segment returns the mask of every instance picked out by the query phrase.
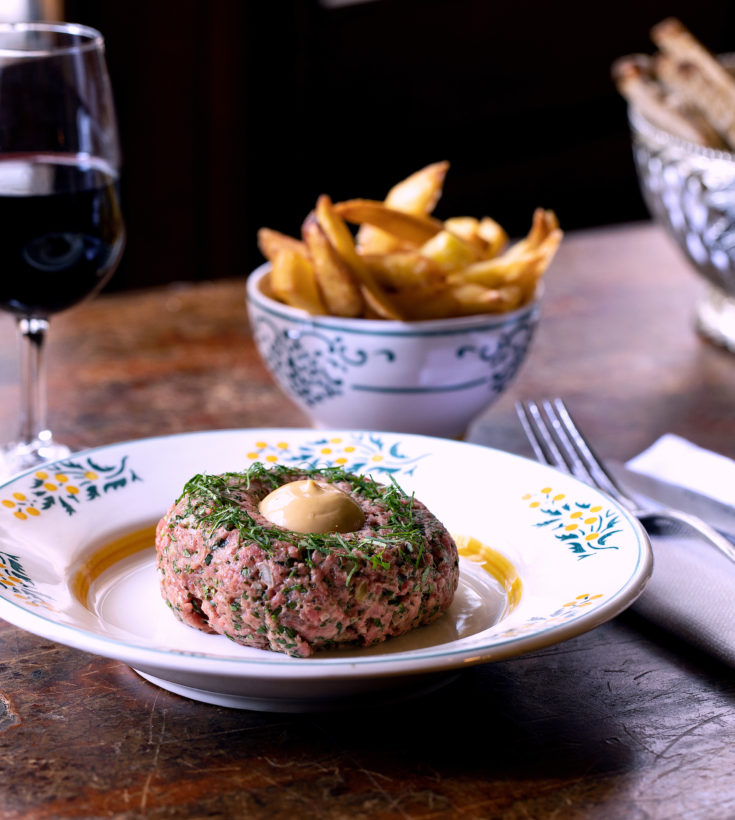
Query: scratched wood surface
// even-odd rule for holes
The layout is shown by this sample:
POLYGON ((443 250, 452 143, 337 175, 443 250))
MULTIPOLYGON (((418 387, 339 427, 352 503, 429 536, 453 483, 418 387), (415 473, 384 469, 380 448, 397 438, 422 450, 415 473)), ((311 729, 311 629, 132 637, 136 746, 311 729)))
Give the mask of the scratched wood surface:
MULTIPOLYGON (((228 710, 187 700, 149 685, 126 666, 52 643, 0 621, 0 818, 120 817, 385 818, 732 818, 735 812, 735 672, 629 612, 590 633, 536 653, 467 670, 441 689, 399 704, 378 706, 369 699, 347 713, 290 715, 228 710)), ((701 340, 692 328, 692 312, 701 284, 658 229, 642 224, 569 235, 549 275, 543 321, 526 365, 512 389, 469 431, 471 440, 528 453, 513 413, 514 398, 564 394, 603 455, 626 459, 665 432, 677 432, 703 445, 735 457, 735 358, 701 340)), ((49 349, 51 424, 58 437, 77 447, 179 431, 277 424, 301 426, 307 421, 274 387, 252 348, 245 317, 243 281, 234 280, 101 297, 54 320, 49 349)), ((0 322, 0 432, 11 435, 17 397, 12 326, 6 316, 0 322)))

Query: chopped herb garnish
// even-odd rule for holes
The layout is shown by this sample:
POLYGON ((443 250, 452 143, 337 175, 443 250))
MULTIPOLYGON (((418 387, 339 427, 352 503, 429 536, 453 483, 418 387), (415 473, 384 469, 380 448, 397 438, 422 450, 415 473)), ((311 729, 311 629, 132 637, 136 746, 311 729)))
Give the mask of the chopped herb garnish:
POLYGON ((303 563, 311 567, 322 558, 334 553, 353 559, 345 581, 349 584, 360 563, 365 563, 373 569, 390 569, 390 563, 383 558, 386 548, 397 548, 397 558, 409 561, 418 568, 424 553, 424 533, 414 518, 413 495, 407 495, 391 475, 391 484, 382 485, 367 477, 348 473, 339 467, 300 469, 278 465, 267 467, 258 461, 242 472, 230 472, 220 475, 198 474, 187 482, 179 499, 186 502, 178 518, 180 524, 202 528, 209 551, 205 559, 206 566, 212 562, 212 551, 225 545, 229 532, 238 531, 240 544, 256 544, 271 555, 274 541, 291 543, 299 549, 303 563), (311 478, 330 483, 347 482, 354 498, 367 500, 384 509, 388 516, 384 533, 378 532, 366 536, 358 533, 297 533, 274 525, 268 526, 258 522, 245 508, 244 501, 255 492, 255 498, 258 502, 270 492, 285 483, 304 478, 311 478))

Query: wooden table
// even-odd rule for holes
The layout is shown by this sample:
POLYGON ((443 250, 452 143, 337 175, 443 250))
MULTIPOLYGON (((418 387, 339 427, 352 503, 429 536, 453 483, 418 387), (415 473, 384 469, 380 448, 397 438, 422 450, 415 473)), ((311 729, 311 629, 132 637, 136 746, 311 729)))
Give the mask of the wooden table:
MULTIPOLYGON (((187 700, 150 685, 125 666, 37 638, 7 624, 0 624, 0 817, 444 818, 729 818, 735 815, 735 672, 628 612, 590 633, 537 653, 464 671, 457 680, 434 693, 394 706, 364 706, 346 714, 286 715, 230 710, 187 700)), ((568 235, 548 277, 544 316, 526 365, 510 391, 472 428, 470 439, 528 454, 512 408, 515 398, 563 394, 603 455, 626 459, 669 431, 735 458, 735 358, 700 339, 692 328, 692 312, 701 284, 660 230, 645 223, 568 235)), ((188 430, 272 425, 305 426, 306 420, 274 387, 255 354, 246 325, 243 279, 101 297, 54 320, 49 346, 51 425, 58 437, 77 447, 188 430)), ((0 433, 12 433, 16 398, 12 325, 6 316, 0 327, 0 433)))

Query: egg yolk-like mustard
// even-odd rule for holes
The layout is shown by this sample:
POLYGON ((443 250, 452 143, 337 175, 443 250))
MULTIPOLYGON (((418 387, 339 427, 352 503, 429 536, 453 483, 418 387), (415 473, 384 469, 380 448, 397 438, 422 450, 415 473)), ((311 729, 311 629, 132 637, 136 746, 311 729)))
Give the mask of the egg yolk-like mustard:
POLYGON ((284 484, 270 493, 260 502, 259 509, 262 515, 275 524, 295 532, 305 533, 350 532, 361 528, 366 520, 363 511, 352 497, 330 484, 309 479, 305 479, 284 484))

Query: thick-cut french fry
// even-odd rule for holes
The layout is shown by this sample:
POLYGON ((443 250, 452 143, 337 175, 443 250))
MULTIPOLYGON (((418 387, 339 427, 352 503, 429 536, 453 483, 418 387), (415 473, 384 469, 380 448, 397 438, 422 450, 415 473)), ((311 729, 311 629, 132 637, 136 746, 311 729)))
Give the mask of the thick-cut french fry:
POLYGON ((478 235, 486 244, 486 256, 491 257, 498 255, 503 251, 509 242, 509 238, 507 233, 498 222, 486 216, 480 220, 478 227, 478 235))
POLYGON ((520 287, 513 285, 506 285, 501 288, 493 289, 470 283, 465 283, 457 285, 443 286, 431 292, 423 293, 419 300, 407 292, 397 296, 412 320, 422 320, 446 318, 452 316, 502 312, 515 309, 522 303, 523 292, 520 287))
POLYGON ((477 260, 479 254, 477 248, 449 230, 442 230, 422 245, 418 253, 434 262, 439 269, 445 273, 461 268, 477 260))
POLYGON ((558 229, 558 221, 556 216, 552 211, 548 211, 538 207, 534 212, 532 226, 527 238, 529 247, 534 248, 538 247, 552 231, 558 229))
POLYGON ((450 218, 444 221, 444 228, 475 247, 480 254, 484 255, 486 248, 486 244, 483 239, 479 236, 479 220, 474 217, 467 216, 463 217, 456 217, 450 218))
POLYGON ((432 213, 441 196, 444 180, 450 164, 446 161, 441 161, 429 165, 412 174, 392 187, 385 199, 385 204, 396 209, 415 214, 428 214, 432 213))
POLYGON ((516 283, 537 259, 536 252, 529 251, 514 257, 510 257, 506 254, 490 259, 479 261, 452 273, 447 278, 448 283, 455 285, 466 283, 472 283, 488 288, 496 288, 509 283, 516 283))
POLYGON ((418 288, 411 288, 398 292, 393 296, 410 320, 422 320, 444 318, 456 315, 457 306, 451 294, 451 289, 443 282, 432 286, 426 286, 418 288))
POLYGON ((489 217, 483 217, 481 221, 473 217, 455 217, 444 221, 445 228, 475 247, 483 258, 493 257, 501 252, 509 242, 509 237, 503 228, 494 220, 489 217))
POLYGON ((417 251, 404 251, 386 254, 366 255, 362 257, 373 272, 377 280, 385 287, 393 291, 409 288, 415 288, 425 284, 444 282, 444 275, 434 262, 424 257, 417 251))
MULTIPOLYGON (((444 180, 450 164, 445 160, 427 166, 414 173, 391 188, 383 203, 392 208, 414 214, 431 214, 441 196, 444 180)), ((390 252, 396 249, 399 244, 395 237, 369 224, 362 224, 357 233, 357 244, 361 252, 373 254, 390 252)))
POLYGON ((322 194, 317 201, 315 213, 318 222, 333 247, 353 272, 363 288, 363 296, 376 313, 382 318, 393 319, 403 318, 399 311, 378 283, 369 267, 357 253, 352 235, 343 220, 335 211, 330 198, 322 194))
POLYGON ((306 255, 306 247, 303 242, 290 236, 268 228, 262 228, 258 230, 257 238, 258 246, 261 252, 269 261, 273 261, 277 253, 284 249, 289 249, 306 255))
POLYGON ((333 203, 330 197, 322 194, 302 225, 302 242, 263 227, 257 236, 262 252, 273 261, 269 287, 276 298, 314 313, 324 310, 329 315, 375 319, 420 320, 513 310, 534 298, 539 280, 551 262, 563 236, 554 212, 536 208, 528 235, 508 248, 508 233, 492 218, 456 217, 441 221, 429 215, 440 195, 448 163, 434 163, 391 188, 385 202, 361 199, 333 203), (376 240, 377 252, 369 252, 357 239, 361 236, 376 240), (356 238, 346 222, 360 226, 356 238))
POLYGON ((496 289, 487 288, 477 284, 467 283, 452 288, 452 297, 457 305, 457 315, 468 315, 492 312, 504 312, 515 309, 521 304, 523 297, 523 289, 514 285, 509 285, 496 289))
POLYGON ((364 301, 359 286, 352 272, 335 250, 313 214, 309 214, 302 227, 302 234, 310 256, 321 295, 330 313, 337 316, 350 317, 358 317, 363 313, 364 301))
POLYGON ((357 224, 367 223, 390 233, 398 239, 417 245, 421 245, 443 229, 443 223, 428 216, 411 214, 388 207, 384 203, 372 200, 356 199, 335 203, 334 209, 346 221, 357 224))
POLYGON ((500 288, 506 285, 514 285, 520 288, 524 295, 531 295, 538 280, 550 263, 562 239, 562 232, 558 228, 553 230, 535 247, 526 246, 523 252, 513 253, 514 249, 491 259, 481 260, 451 274, 446 278, 450 284, 459 285, 466 283, 476 284, 488 288, 500 288))
POLYGON ((558 229, 558 221, 556 215, 551 211, 544 210, 543 208, 536 208, 533 215, 532 226, 528 235, 507 250, 504 255, 510 258, 518 257, 529 251, 538 248, 549 234, 558 229))
POLYGON ((306 255, 286 247, 274 255, 270 277, 270 285, 274 295, 280 300, 287 304, 304 310, 313 315, 323 315, 326 311, 325 305, 320 295, 315 276, 314 268, 306 255))

